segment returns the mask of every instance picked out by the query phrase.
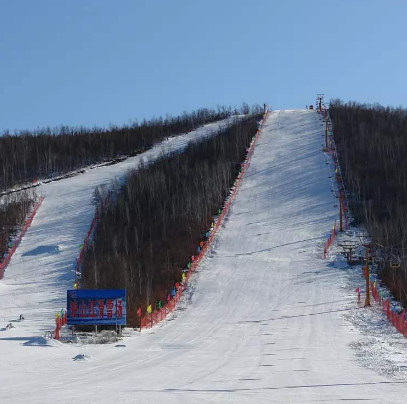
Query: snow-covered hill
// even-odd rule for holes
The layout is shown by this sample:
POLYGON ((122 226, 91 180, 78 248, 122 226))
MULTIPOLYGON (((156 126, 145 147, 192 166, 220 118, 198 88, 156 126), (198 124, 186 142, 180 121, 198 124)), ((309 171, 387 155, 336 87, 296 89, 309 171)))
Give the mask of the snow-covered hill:
MULTIPOLYGON (((349 319, 349 314, 356 310, 356 297, 349 287, 349 273, 322 259, 323 243, 337 215, 325 158, 321 150, 323 130, 316 112, 305 110, 272 111, 269 115, 238 194, 210 252, 193 278, 188 292, 173 317, 149 331, 138 333, 128 329, 119 345, 85 345, 48 343, 38 337, 51 327, 54 311, 64 306, 66 288, 72 286, 72 264, 93 214, 90 199, 95 186, 120 177, 126 168, 136 165, 140 156, 114 166, 91 171, 81 176, 45 186, 46 199, 0 283, 0 319, 4 324, 24 313, 27 318, 13 329, 0 332, 0 391, 1 403, 199 403, 296 403, 339 402, 405 403, 406 380, 386 377, 362 366, 350 345, 367 338, 349 319), (85 354, 83 361, 71 360, 79 354, 85 354)), ((191 137, 207 135, 217 124, 198 132, 166 142, 165 147, 182 147, 191 137)), ((156 157, 161 148, 157 147, 147 153, 156 157)))

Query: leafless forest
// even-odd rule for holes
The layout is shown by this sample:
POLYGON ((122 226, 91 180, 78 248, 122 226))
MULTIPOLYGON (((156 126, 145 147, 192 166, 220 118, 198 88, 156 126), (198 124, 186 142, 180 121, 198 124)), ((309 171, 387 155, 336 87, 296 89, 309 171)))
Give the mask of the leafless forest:
POLYGON ((256 115, 239 122, 213 137, 190 145, 183 153, 164 156, 153 164, 140 166, 138 170, 129 173, 124 184, 112 194, 110 202, 105 206, 96 227, 92 243, 85 252, 83 264, 82 288, 127 288, 128 323, 137 324, 136 311, 141 306, 145 312, 146 306, 164 300, 176 281, 180 280, 182 271, 186 266, 191 256, 196 253, 200 240, 204 240, 213 218, 221 208, 240 169, 241 162, 245 159, 246 150, 256 132, 260 115, 256 115))
POLYGON ((330 113, 333 123, 333 130, 341 166, 349 196, 350 207, 357 223, 364 223, 371 236, 373 246, 384 259, 386 266, 379 274, 397 299, 407 306, 407 158, 407 110, 399 108, 386 108, 379 105, 364 105, 356 103, 344 103, 335 99, 330 106, 330 113))
MULTIPOLYGON (((219 107, 215 110, 205 108, 189 113, 184 113, 178 117, 155 118, 148 121, 136 122, 131 125, 125 125, 120 127, 112 126, 108 129, 96 127, 92 128, 63 126, 56 128, 44 128, 33 131, 22 131, 12 135, 6 131, 0 138, 0 192, 21 184, 31 183, 37 179, 52 178, 83 167, 113 159, 119 156, 125 156, 134 155, 150 147, 155 143, 166 137, 190 131, 205 124, 229 117, 232 113, 231 108, 219 107)), ((246 112, 250 109, 247 104, 243 104, 241 110, 246 112)))

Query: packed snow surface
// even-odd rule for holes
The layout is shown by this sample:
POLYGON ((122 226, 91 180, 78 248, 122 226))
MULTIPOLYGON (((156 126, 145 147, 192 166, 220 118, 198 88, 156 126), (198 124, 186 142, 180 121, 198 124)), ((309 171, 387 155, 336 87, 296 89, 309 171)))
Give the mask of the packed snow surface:
MULTIPOLYGON (((380 372, 382 361, 406 366, 407 345, 383 320, 379 328, 386 333, 376 334, 381 314, 379 310, 358 308, 353 288, 358 277, 335 259, 322 260, 323 244, 337 216, 326 159, 322 152, 323 128, 315 110, 285 110, 270 113, 239 191, 228 215, 210 251, 195 275, 178 308, 168 320, 142 333, 126 329, 123 341, 105 345, 62 344, 41 337, 53 326, 53 313, 64 307, 66 289, 72 287, 72 263, 93 215, 91 200, 94 187, 122 176, 126 169, 138 164, 140 156, 119 164, 90 171, 80 176, 41 186, 46 197, 31 227, 26 234, 0 284, 0 321, 5 325, 14 320, 15 328, 0 331, 0 400, 1 404, 38 403, 313 403, 369 402, 374 403, 405 403, 407 392, 406 378, 403 372, 380 372), (386 350, 387 335, 397 342, 392 351, 386 350), (377 349, 378 337, 387 356, 377 349), (26 320, 17 321, 22 312, 26 320)), ((182 148, 191 139, 211 134, 218 125, 210 125, 194 133, 173 139, 147 152, 152 159, 164 148, 182 148)))

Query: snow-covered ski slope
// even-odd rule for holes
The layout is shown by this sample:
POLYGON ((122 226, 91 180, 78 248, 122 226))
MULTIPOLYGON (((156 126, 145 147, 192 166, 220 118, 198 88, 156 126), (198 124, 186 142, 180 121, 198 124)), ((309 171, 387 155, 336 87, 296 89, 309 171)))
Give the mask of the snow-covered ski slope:
POLYGON ((61 344, 55 341, 44 345, 35 336, 50 328, 50 315, 64 303, 65 290, 72 278, 69 265, 93 214, 89 200, 94 186, 122 173, 130 162, 102 169, 48 186, 43 206, 20 246, 0 286, 0 317, 5 322, 25 313, 26 319, 11 330, 0 332, 0 403, 7 403, 257 403, 340 403, 345 402, 404 403, 407 390, 406 381, 387 378, 361 366, 349 344, 363 337, 344 315, 356 307, 355 295, 348 288, 348 274, 322 259, 323 243, 337 215, 325 158, 321 150, 323 130, 316 112, 305 110, 285 110, 270 113, 237 196, 211 250, 192 280, 190 288, 179 308, 169 320, 141 334, 130 330, 118 345, 89 345, 61 344), (83 362, 71 359, 81 352, 92 358, 83 362))
POLYGON ((92 197, 96 186, 107 184, 111 187, 115 181, 121 181, 128 170, 137 168, 141 161, 147 163, 154 160, 164 153, 181 150, 191 141, 195 141, 214 134, 221 128, 227 127, 237 117, 206 125, 185 135, 169 138, 146 152, 114 165, 92 169, 81 175, 41 185, 35 192, 43 194, 45 198, 32 224, 15 253, 5 273, 4 279, 0 281, 0 322, 7 322, 17 318, 23 313, 27 319, 17 327, 22 331, 27 328, 29 332, 36 330, 42 333, 52 328, 55 313, 66 305, 66 289, 73 289, 74 271, 73 264, 78 255, 83 238, 88 230, 96 209, 92 202, 92 197))

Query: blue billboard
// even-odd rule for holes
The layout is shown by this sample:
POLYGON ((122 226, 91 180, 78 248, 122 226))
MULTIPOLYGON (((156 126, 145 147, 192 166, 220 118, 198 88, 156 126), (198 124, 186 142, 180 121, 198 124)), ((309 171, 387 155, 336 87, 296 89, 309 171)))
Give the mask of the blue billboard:
POLYGON ((74 290, 67 290, 67 325, 126 325, 126 290, 108 289, 103 290, 79 289, 74 290))

